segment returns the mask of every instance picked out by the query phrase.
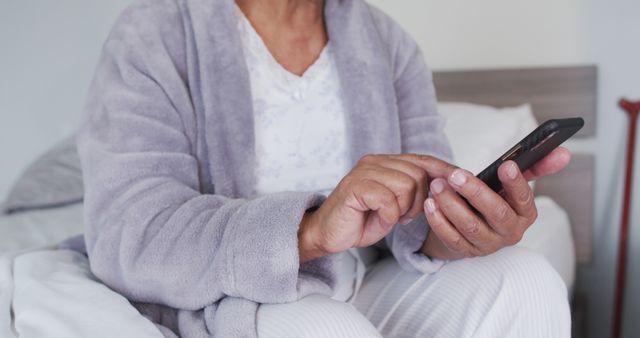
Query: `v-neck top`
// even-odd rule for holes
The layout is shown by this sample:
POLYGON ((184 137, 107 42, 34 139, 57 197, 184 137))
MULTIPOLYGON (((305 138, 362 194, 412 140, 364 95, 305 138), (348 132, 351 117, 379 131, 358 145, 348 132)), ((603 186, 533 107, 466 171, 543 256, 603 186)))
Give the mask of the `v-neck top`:
POLYGON ((342 101, 340 83, 330 44, 326 45, 316 61, 300 76, 290 72, 277 62, 251 24, 236 5, 236 10, 245 59, 249 73, 254 113, 254 121, 256 152, 256 193, 260 195, 285 191, 313 191, 328 194, 350 170, 346 126, 345 109, 342 101))
MULTIPOLYGON (((333 57, 330 44, 326 45, 317 59, 301 76, 291 73, 278 63, 242 11, 236 6, 239 28, 250 79, 255 122, 256 162, 256 191, 257 195, 288 191, 312 191, 328 195, 350 169, 347 139, 345 109, 340 95, 341 89, 336 66, 333 57)), ((348 302, 357 291, 364 275, 364 267, 356 248, 339 254, 334 299, 348 302)))

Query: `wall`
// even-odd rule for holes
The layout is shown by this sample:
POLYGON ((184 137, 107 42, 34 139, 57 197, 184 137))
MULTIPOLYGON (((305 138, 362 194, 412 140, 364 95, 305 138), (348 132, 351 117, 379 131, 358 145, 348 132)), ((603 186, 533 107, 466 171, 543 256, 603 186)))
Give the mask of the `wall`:
MULTIPOLYGON (((592 337, 604 337, 609 333, 607 324, 612 306, 611 292, 614 279, 618 235, 617 231, 620 221, 620 206, 624 160, 623 149, 626 140, 627 122, 622 113, 614 105, 621 95, 634 99, 640 99, 640 33, 637 14, 640 10, 640 2, 633 0, 600 1, 589 0, 584 2, 584 34, 588 36, 587 55, 600 65, 600 98, 599 135, 597 148, 599 159, 599 171, 597 209, 601 222, 597 226, 595 232, 599 254, 593 265, 580 270, 579 278, 584 289, 592 291, 592 330, 599 334, 592 337), (602 323, 597 319, 600 314, 604 317, 602 323)), ((632 226, 630 237, 631 245, 626 294, 626 306, 624 332, 625 337, 640 337, 640 291, 637 286, 640 278, 640 152, 637 146, 636 153, 633 211, 631 222, 632 226)))
MULTIPOLYGON (((572 148, 581 151, 594 151, 597 155, 597 165, 594 242, 594 262, 579 268, 577 289, 589 295, 588 327, 590 338, 610 336, 610 330, 614 274, 619 222, 622 181, 623 151, 627 126, 625 116, 615 105, 621 95, 640 100, 640 21, 637 16, 640 11, 640 2, 633 0, 598 1, 594 0, 543 0, 537 1, 509 0, 461 1, 409 0, 401 1, 370 0, 393 16, 413 35, 424 50, 427 59, 433 69, 457 69, 555 65, 593 63, 599 66, 599 111, 597 137, 594 141, 572 143, 572 148)), ((640 151, 638 149, 635 174, 635 209, 632 217, 631 246, 628 276, 624 333, 625 337, 640 337, 640 288, 630 286, 640 281, 640 171, 640 151)))
POLYGON ((1 0, 0 5, 0 157, 0 202, 18 175, 29 162, 53 143, 71 134, 76 127, 87 88, 104 39, 115 17, 130 0, 111 0, 107 1, 89 0, 1 0))
POLYGON ((584 61, 584 35, 581 28, 580 0, 541 0, 537 1, 509 0, 464 1, 458 0, 443 1, 427 0, 415 0, 395 1, 373 0, 369 1, 389 13, 409 31, 421 46, 432 68, 439 69, 504 67, 526 65, 551 65, 573 63, 577 60, 584 61))
MULTIPOLYGON (((620 94, 640 99, 639 80, 632 76, 640 73, 640 37, 636 13, 640 12, 640 3, 635 0, 541 0, 537 1, 511 0, 460 1, 409 0, 398 1, 371 0, 400 21, 421 45, 433 69, 483 68, 597 63, 600 70, 600 101, 597 137, 593 142, 573 144, 576 149, 590 149, 598 154, 596 194, 595 259, 593 264, 580 268, 577 288, 590 294, 590 337, 607 337, 609 330, 612 288, 620 205, 622 150, 626 128, 624 115, 614 106, 620 94)), ((77 124, 84 97, 103 39, 116 15, 129 1, 125 0, 98 1, 94 0, 5 0, 0 2, 0 153, 3 158, 0 167, 0 200, 25 165, 53 142, 72 132, 77 124)), ((632 220, 632 248, 629 284, 640 281, 640 208, 636 207, 632 220)), ((627 337, 640 336, 640 321, 634 320, 640 312, 640 289, 629 287, 627 312, 625 331, 627 337)), ((640 158, 636 164, 636 205, 640 205, 640 158)))

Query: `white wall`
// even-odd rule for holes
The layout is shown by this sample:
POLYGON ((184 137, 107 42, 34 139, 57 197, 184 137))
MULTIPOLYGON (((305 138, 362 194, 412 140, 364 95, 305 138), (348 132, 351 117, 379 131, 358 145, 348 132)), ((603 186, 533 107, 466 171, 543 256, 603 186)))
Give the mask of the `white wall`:
MULTIPOLYGON (((617 249, 618 229, 620 221, 620 207, 624 159, 624 146, 628 124, 623 113, 614 105, 621 95, 634 99, 640 99, 640 34, 638 15, 640 8, 640 2, 633 0, 623 0, 607 1, 587 0, 584 7, 584 34, 588 37, 587 54, 600 65, 599 141, 597 148, 599 159, 598 167, 599 173, 596 215, 600 215, 601 223, 597 224, 595 232, 597 249, 599 254, 592 266, 581 269, 579 276, 583 289, 592 291, 592 328, 596 334, 591 337, 602 337, 610 334, 606 325, 610 316, 617 249), (606 316, 600 324, 597 315, 606 316)), ((636 142, 636 153, 633 213, 631 220, 630 248, 626 294, 626 305, 624 332, 626 337, 640 337, 640 290, 637 286, 640 280, 640 148, 640 142, 636 142)))
POLYGON ((115 17, 130 0, 111 0, 107 1, 89 0, 1 0, 0 5, 0 157, 0 202, 20 172, 36 155, 45 150, 53 143, 72 133, 77 124, 87 88, 104 39, 115 17))
MULTIPOLYGON (((640 17, 640 2, 633 0, 598 1, 594 0, 502 0, 464 1, 406 0, 402 1, 370 0, 398 20, 416 39, 422 47, 429 63, 435 69, 457 69, 555 65, 593 63, 599 66, 599 111, 596 141, 573 143, 575 148, 593 151, 597 154, 597 167, 595 211, 596 223, 594 231, 594 262, 580 268, 578 274, 578 290, 589 294, 589 338, 610 336, 610 329, 615 263, 620 213, 623 157, 627 125, 624 115, 615 105, 621 95, 640 100, 640 17)), ((632 219, 631 246, 627 286, 627 302, 624 332, 625 337, 640 337, 640 289, 631 285, 640 282, 640 148, 637 152, 634 211, 632 219)))
POLYGON ((495 0, 473 1, 451 0, 447 1, 419 0, 390 1, 385 0, 373 0, 369 1, 390 14, 408 30, 422 47, 428 61, 434 69, 507 67, 525 65, 552 65, 572 63, 584 60, 584 36, 581 26, 582 11, 580 7, 581 0, 540 0, 536 1, 516 0, 495 0))

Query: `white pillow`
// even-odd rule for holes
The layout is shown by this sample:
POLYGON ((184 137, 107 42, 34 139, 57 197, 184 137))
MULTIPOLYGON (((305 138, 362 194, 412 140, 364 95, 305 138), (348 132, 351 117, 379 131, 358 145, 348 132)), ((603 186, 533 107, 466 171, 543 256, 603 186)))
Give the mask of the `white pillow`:
POLYGON ((461 167, 477 174, 537 127, 538 123, 533 115, 530 105, 526 104, 517 107, 497 108, 489 106, 466 103, 451 103, 445 102, 438 104, 439 113, 446 119, 444 131, 450 142, 452 149, 455 163, 461 167))

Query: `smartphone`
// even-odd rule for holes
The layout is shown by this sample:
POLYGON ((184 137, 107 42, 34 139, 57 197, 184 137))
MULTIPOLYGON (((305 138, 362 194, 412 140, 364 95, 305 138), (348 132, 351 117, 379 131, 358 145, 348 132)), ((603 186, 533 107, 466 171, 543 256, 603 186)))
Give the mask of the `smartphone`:
POLYGON ((511 160, 515 162, 523 173, 528 169, 573 135, 584 126, 584 120, 578 117, 576 118, 554 119, 546 121, 496 160, 476 176, 483 181, 492 189, 497 192, 502 191, 502 185, 498 177, 498 169, 500 165, 506 161, 511 160))

